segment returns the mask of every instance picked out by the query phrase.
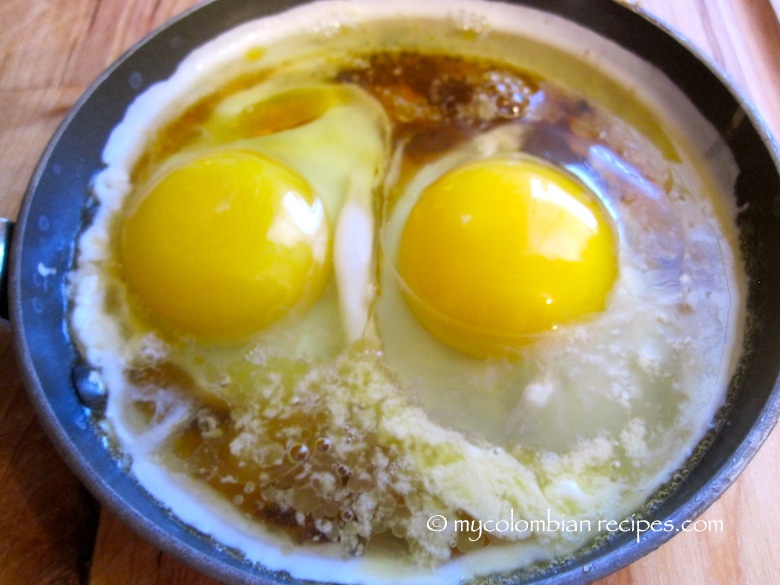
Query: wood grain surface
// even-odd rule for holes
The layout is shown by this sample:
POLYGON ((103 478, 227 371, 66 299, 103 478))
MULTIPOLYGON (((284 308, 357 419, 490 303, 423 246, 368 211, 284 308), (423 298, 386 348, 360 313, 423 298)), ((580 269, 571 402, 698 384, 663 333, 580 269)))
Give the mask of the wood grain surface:
MULTIPOLYGON (((36 419, 23 388, 8 327, 0 326, 0 585, 208 585, 216 582, 191 570, 142 540, 97 504, 64 465, 36 419)), ((94 78, 128 47, 152 29, 195 3, 191 0, 126 1, 122 0, 0 0, 0 216, 14 218, 36 161, 64 115, 94 78)), ((771 585, 779 582, 780 550, 776 533, 780 528, 780 432, 774 432, 744 474, 702 518, 723 529, 682 534, 633 565, 601 581, 599 585, 771 585)), ((684 34, 693 46, 725 69, 740 89, 753 101, 776 136, 780 136, 780 0, 643 0, 631 2, 684 34)))

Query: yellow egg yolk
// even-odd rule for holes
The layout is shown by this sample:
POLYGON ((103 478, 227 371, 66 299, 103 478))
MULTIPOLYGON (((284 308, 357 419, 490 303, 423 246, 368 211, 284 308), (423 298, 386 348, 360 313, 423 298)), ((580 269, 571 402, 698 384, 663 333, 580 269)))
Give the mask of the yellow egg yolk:
POLYGON ((125 280, 148 313, 166 328, 213 341, 233 340, 246 336, 311 303, 322 292, 329 270, 329 229, 323 205, 303 177, 289 168, 267 157, 248 151, 232 151, 202 156, 172 170, 130 202, 121 228, 120 255, 125 280))
POLYGON ((423 191, 411 212, 400 239, 397 266, 405 298, 415 316, 437 339, 474 357, 507 357, 537 334, 603 309, 617 274, 616 239, 610 218, 594 194, 567 173, 531 158, 496 158, 465 164, 446 173, 423 191))

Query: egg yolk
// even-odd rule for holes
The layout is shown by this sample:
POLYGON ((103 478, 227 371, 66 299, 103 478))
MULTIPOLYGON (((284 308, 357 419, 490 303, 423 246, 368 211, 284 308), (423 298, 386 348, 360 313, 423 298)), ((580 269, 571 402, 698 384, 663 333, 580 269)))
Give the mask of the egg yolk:
POLYGON ((565 172, 535 159, 495 159, 470 163, 451 170, 426 188, 412 209, 400 239, 397 266, 405 299, 416 317, 438 340, 475 357, 507 357, 530 340, 531 336, 603 309, 617 274, 616 239, 611 220, 599 201, 587 188, 565 172))
POLYGON ((323 289, 329 270, 329 229, 323 205, 304 178, 279 162, 249 151, 232 151, 202 156, 172 170, 129 204, 121 229, 120 256, 126 282, 147 312, 167 328, 209 340, 232 340, 246 336, 311 303, 323 289))

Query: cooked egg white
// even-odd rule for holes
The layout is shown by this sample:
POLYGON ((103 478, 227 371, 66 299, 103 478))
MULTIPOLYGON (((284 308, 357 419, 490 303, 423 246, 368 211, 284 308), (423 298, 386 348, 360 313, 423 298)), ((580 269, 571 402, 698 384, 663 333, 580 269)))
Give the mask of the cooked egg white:
MULTIPOLYGON (((672 85, 647 64, 572 24, 526 8, 466 1, 442 3, 319 2, 237 28, 194 52, 171 78, 140 96, 112 135, 104 154, 108 167, 94 179, 99 211, 80 239, 77 264, 71 276, 73 335, 84 357, 103 376, 110 394, 103 428, 129 460, 133 477, 179 519, 257 562, 301 578, 374 583, 448 583, 566 555, 588 543, 597 534, 504 532, 489 546, 452 559, 455 519, 461 514, 481 521, 620 518, 635 511, 687 459, 714 419, 736 359, 744 301, 731 208, 712 193, 727 193, 733 181, 733 160, 702 160, 696 148, 720 140, 672 85), (359 88, 324 82, 342 54, 405 45, 502 58, 562 83, 578 85, 577 73, 607 54, 623 86, 645 88, 654 118, 676 139, 668 167, 673 191, 661 198, 652 185, 630 179, 631 168, 595 148, 587 156, 592 175, 540 163, 554 185, 573 216, 599 234, 583 275, 541 301, 574 308, 536 322, 520 319, 506 331, 491 317, 458 309, 441 325, 440 315, 450 310, 444 295, 416 288, 435 261, 417 266, 415 257, 438 214, 418 207, 429 188, 467 168, 480 173, 496 162, 499 170, 537 160, 522 153, 525 133, 517 124, 491 130, 429 162, 402 184, 393 173, 389 122, 378 104, 359 88), (294 547, 182 470, 158 449, 201 407, 213 403, 230 405, 236 436, 229 446, 231 455, 251 464, 291 454, 269 454, 268 429, 310 407, 330 434, 321 458, 342 456, 368 460, 372 474, 349 510, 356 516, 354 541, 372 533, 371 518, 381 518, 392 495, 403 494, 407 511, 391 529, 407 536, 412 553, 370 548, 364 557, 346 559, 329 545, 294 547), (276 74, 220 99, 193 139, 159 165, 132 178, 152 131, 241 71, 275 70, 276 74), (161 363, 176 365, 175 391, 158 391, 132 377, 161 363), (233 198, 213 198, 208 181, 233 164, 233 198), (253 182, 269 174, 277 187, 275 203, 257 202, 253 182), (259 309, 253 286, 265 277, 282 291, 259 309), (399 201, 386 215, 373 204, 375 192, 397 189, 399 201), (204 224, 200 234, 166 226, 185 212, 204 224), (209 271, 219 274, 227 264, 236 275, 234 285, 210 284, 209 271), (192 184, 191 200, 178 208, 172 183, 192 184), (198 253, 155 254, 171 240, 198 253), (435 513, 451 520, 446 530, 431 530, 426 522, 435 513), (418 236, 404 235, 412 215, 421 226, 418 236), (144 400, 156 403, 151 415, 136 408, 144 400), (301 377, 292 388, 281 383, 290 372, 301 377), (463 333, 470 328, 486 334, 480 340, 463 333), (143 268, 158 261, 158 277, 143 268), (246 236, 256 224, 260 243, 246 236)), ((600 93, 610 80, 602 74, 579 89, 609 108, 620 101, 600 93)), ((339 494, 328 469, 312 470, 322 492, 339 494)), ((493 276, 482 289, 500 294, 505 283, 493 276)), ((550 255, 566 256, 565 244, 552 242, 550 255)), ((529 297, 545 292, 543 283, 531 283, 529 297)), ((502 205, 480 211, 490 221, 502 205)), ((317 528, 328 534, 327 518, 317 518, 317 528)), ((215 421, 204 416, 197 421, 208 430, 215 421)))

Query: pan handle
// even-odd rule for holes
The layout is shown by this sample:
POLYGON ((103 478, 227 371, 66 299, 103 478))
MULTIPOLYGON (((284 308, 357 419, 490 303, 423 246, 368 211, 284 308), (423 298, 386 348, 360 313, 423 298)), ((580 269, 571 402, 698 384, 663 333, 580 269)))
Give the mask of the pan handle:
POLYGON ((12 221, 0 217, 0 320, 9 320, 8 286, 11 241, 14 225, 12 221))

